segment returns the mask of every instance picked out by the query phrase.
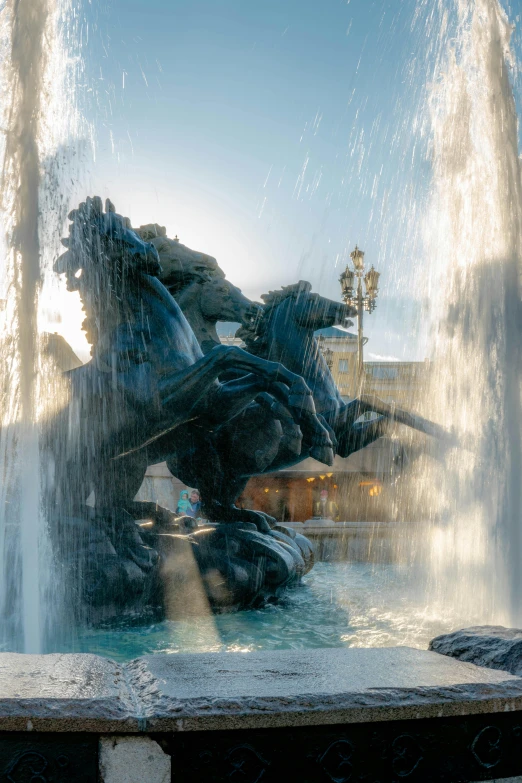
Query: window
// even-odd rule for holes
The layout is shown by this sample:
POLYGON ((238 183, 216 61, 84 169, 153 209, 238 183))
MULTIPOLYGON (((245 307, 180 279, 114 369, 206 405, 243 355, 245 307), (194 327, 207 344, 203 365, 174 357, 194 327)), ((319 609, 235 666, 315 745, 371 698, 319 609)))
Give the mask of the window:
POLYGON ((370 372, 373 378, 377 380, 396 380, 398 377, 398 368, 396 367, 374 366, 370 368, 370 372))
POLYGON ((339 362, 338 369, 340 373, 347 373, 349 370, 349 364, 348 360, 344 359, 340 359, 339 362))

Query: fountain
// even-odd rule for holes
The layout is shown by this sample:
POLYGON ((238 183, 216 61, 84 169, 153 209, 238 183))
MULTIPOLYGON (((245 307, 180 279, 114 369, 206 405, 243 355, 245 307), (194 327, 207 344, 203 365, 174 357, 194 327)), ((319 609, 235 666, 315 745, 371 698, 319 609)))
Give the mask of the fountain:
MULTIPOLYGON (((256 513, 234 509, 234 501, 250 476, 290 465, 310 455, 328 464, 332 446, 343 457, 375 440, 390 427, 390 417, 429 434, 447 451, 437 467, 420 460, 412 480, 428 502, 432 516, 430 552, 423 565, 434 602, 479 621, 517 622, 518 494, 518 365, 517 360, 520 175, 515 107, 509 81, 509 25, 498 4, 485 0, 460 7, 457 42, 445 60, 439 51, 430 102, 433 130, 434 182, 428 226, 435 238, 428 246, 433 268, 445 285, 434 283, 433 311, 439 324, 433 380, 425 410, 431 421, 396 410, 373 398, 343 404, 313 337, 313 328, 341 322, 353 312, 312 294, 306 282, 266 295, 264 307, 250 302, 227 281, 213 257, 187 249, 154 223, 132 232, 129 223, 94 198, 74 212, 68 250, 54 267, 83 298, 86 331, 93 345, 93 360, 64 378, 47 366, 36 335, 42 324, 41 290, 56 283, 51 267, 69 198, 59 177, 72 166, 64 148, 74 148, 81 123, 79 112, 60 125, 54 122, 65 90, 74 89, 70 63, 74 37, 67 4, 41 2, 30 10, 4 13, 5 83, 11 97, 5 124, 14 127, 5 140, 3 194, 8 252, 6 256, 3 361, 4 394, 2 448, 4 483, 0 538, 4 638, 8 646, 32 651, 55 648, 80 603, 99 607, 86 620, 96 622, 138 607, 131 597, 145 578, 147 599, 140 609, 164 616, 164 601, 157 593, 158 568, 151 553, 167 545, 185 550, 204 580, 206 600, 215 608, 250 606, 298 579, 311 567, 311 550, 304 538, 256 513), (195 329, 203 354, 237 365, 230 391, 256 357, 277 361, 295 374, 273 388, 258 358, 255 365, 264 375, 243 411, 229 425, 221 421, 216 435, 203 432, 215 422, 193 428, 179 414, 153 413, 152 396, 130 402, 129 422, 144 404, 151 426, 140 425, 130 436, 110 430, 116 420, 125 431, 124 401, 115 390, 115 375, 132 377, 113 357, 130 348, 122 337, 110 337, 116 306, 106 297, 107 316, 99 301, 101 292, 148 273, 158 274, 195 329), (147 464, 163 459, 187 484, 201 486, 209 527, 182 540, 183 527, 165 511, 133 500, 147 464), (244 320, 242 334, 250 355, 234 359, 202 330, 200 295, 203 291, 217 318, 244 320), (115 524, 111 509, 120 509, 121 525, 136 542, 118 543, 111 567, 109 553, 116 545, 114 529, 108 538, 97 528, 115 524), (97 426, 94 447, 84 448, 98 414, 88 384, 104 387, 105 419, 97 426), (262 588, 264 568, 248 566, 254 546, 260 559, 272 558, 273 586, 262 588), (56 54, 50 55, 40 46, 43 36, 54 37, 56 54), (106 613, 100 609, 107 594, 123 596, 106 613), (230 540, 232 528, 219 524, 242 525, 241 542, 230 540), (361 412, 375 410, 382 418, 358 423, 361 412), (94 237, 106 247, 102 254, 86 249, 94 237), (72 574, 83 574, 79 583, 63 590, 72 574), (313 399, 297 381, 302 374, 312 390, 313 399), (211 586, 221 585, 224 572, 227 598, 211 586), (74 459, 60 457, 68 449, 78 450, 74 459), (473 344, 473 361, 461 362, 473 344), (232 564, 231 547, 241 553, 232 564), (103 457, 106 438, 113 444, 103 457), (158 256, 164 271, 154 271, 158 256)), ((127 310, 143 308, 134 301, 127 285, 127 310)), ((170 388, 159 407, 172 404, 170 388)), ((136 353, 136 368, 146 360, 136 353)))
MULTIPOLYGON (((264 310, 246 301, 246 331, 274 334, 269 343, 285 345, 284 355, 265 358, 254 339, 249 351, 217 344, 204 355, 180 307, 159 278, 171 283, 195 264, 197 299, 205 292, 200 283, 207 281, 212 303, 224 277, 214 261, 162 237, 159 254, 154 244, 144 240, 107 200, 105 211, 100 198, 89 198, 70 214, 69 236, 61 240, 67 249, 55 262, 55 271, 65 275, 69 291, 79 291, 86 316, 84 327, 92 344, 92 360, 65 374, 66 396, 60 409, 48 413, 40 428, 40 453, 46 469, 42 482, 42 496, 49 537, 66 595, 68 615, 87 625, 130 617, 175 617, 180 605, 186 611, 198 577, 209 607, 218 611, 251 607, 279 596, 283 589, 296 583, 313 565, 313 551, 307 539, 259 512, 237 508, 233 502, 252 474, 293 464, 310 456, 328 465, 333 461, 334 448, 346 456, 381 436, 382 414, 375 422, 357 423, 362 411, 379 407, 390 417, 390 406, 363 399, 342 404, 313 336, 313 329, 344 321, 352 309, 312 294, 306 282, 273 293, 264 310), (174 475, 201 489, 206 527, 183 536, 186 522, 154 504, 134 501, 148 464, 166 461, 174 475), (283 312, 274 317, 283 302, 283 312)), ((394 409, 394 418, 433 435, 443 436, 445 431, 420 418, 394 409)), ((240 295, 239 290, 226 287, 227 298, 240 295)), ((189 297, 185 304, 190 319, 194 300, 189 297)))
POLYGON ((405 492, 422 496, 430 518, 429 551, 423 553, 426 577, 425 587, 439 611, 449 610, 467 624, 497 623, 520 625, 520 562, 522 558, 520 476, 521 461, 520 358, 520 290, 522 205, 521 172, 518 150, 518 119, 509 75, 515 65, 510 47, 511 26, 499 2, 480 1, 459 4, 457 34, 439 58, 428 105, 432 127, 433 179, 425 230, 430 266, 426 290, 431 302, 434 348, 431 384, 422 405, 424 413, 453 431, 461 448, 451 449, 437 460, 421 459, 405 492))
MULTIPOLYGON (((213 259, 158 234, 159 248, 139 235, 111 204, 91 197, 70 213, 69 237, 61 239, 67 250, 54 263, 54 271, 65 276, 68 291, 79 293, 86 316, 83 327, 92 345, 92 360, 61 377, 62 394, 55 389, 52 409, 43 390, 39 416, 28 406, 39 391, 33 381, 36 367, 36 300, 39 267, 33 271, 32 286, 19 306, 17 354, 22 382, 20 421, 13 422, 16 442, 32 444, 32 452, 5 453, 25 471, 29 466, 31 486, 24 490, 21 476, 5 505, 22 510, 19 525, 4 519, 4 541, 13 527, 22 576, 21 607, 14 604, 10 613, 24 618, 25 649, 38 649, 41 595, 61 590, 61 615, 89 625, 124 617, 161 617, 187 605, 195 580, 184 577, 190 563, 199 576, 208 605, 217 611, 249 607, 275 597, 309 571, 314 560, 308 540, 260 513, 237 508, 233 502, 251 475, 301 461, 309 456, 329 466, 336 448, 344 457, 380 436, 383 417, 376 422, 357 424, 360 414, 377 403, 358 399, 346 406, 339 398, 313 336, 313 329, 344 321, 353 309, 311 294, 309 284, 301 283, 271 297, 295 308, 296 331, 288 331, 284 357, 263 358, 253 346, 249 353, 237 347, 213 346, 204 354, 179 306, 159 279, 180 290, 192 263, 195 276, 210 283, 212 301, 224 276, 213 259), (134 501, 148 464, 163 461, 184 481, 200 488, 208 527, 186 536, 180 535, 180 522, 162 508, 134 501), (55 575, 39 558, 52 550, 55 575), (29 307, 28 340, 19 326, 29 307), (294 353, 291 372, 283 363, 294 353), (300 374, 309 375, 313 394, 300 374), (51 584, 44 589, 40 570, 51 584)), ((267 314, 246 301, 245 325, 260 328, 267 314)), ((394 417, 425 429, 433 425, 395 410, 394 417)), ((288 315, 279 316, 272 341, 282 340, 288 315)), ((35 205, 31 224, 33 241, 39 230, 35 205)), ((19 222, 13 232, 13 255, 16 261, 19 222)), ((28 261, 39 262, 37 245, 28 261)), ((39 173, 39 157, 35 150, 33 168, 39 173)), ((20 254, 23 273, 27 253, 23 247, 20 254)), ((32 198, 39 204, 38 180, 32 198)), ((184 302, 188 315, 192 306, 190 297, 184 302)), ((6 567, 6 585, 13 569, 6 567)), ((17 178, 25 182, 25 170, 17 178)))
POLYGON ((2 246, 2 334, 0 350, 2 381, 2 403, 0 441, 0 462, 3 479, 0 518, 0 590, 2 638, 31 653, 41 650, 45 638, 55 634, 56 581, 51 577, 53 566, 40 487, 40 423, 54 405, 59 405, 60 383, 46 361, 38 337, 45 315, 45 302, 54 290, 50 272, 67 208, 70 178, 75 176, 79 120, 72 89, 76 67, 72 57, 77 44, 74 18, 67 3, 41 0, 31 4, 7 2, 1 10, 2 90, 2 157, 1 202, 3 227, 2 246), (69 108, 67 115, 62 114, 66 95, 69 108))
MULTIPOLYGON (((159 268, 156 250, 137 236, 109 204, 105 214, 98 199, 89 200, 74 212, 67 252, 59 260, 56 270, 66 274, 68 290, 80 290, 87 315, 86 329, 95 343, 93 361, 60 381, 45 363, 37 335, 42 322, 41 303, 53 275, 50 266, 69 200, 62 187, 72 172, 60 145, 74 152, 75 118, 64 122, 58 117, 68 86, 69 4, 43 0, 34 4, 12 3, 3 8, 4 84, 7 93, 2 191, 7 253, 4 294, 6 303, 2 347, 3 408, 1 439, 3 490, 0 535, 2 616, 4 644, 30 652, 53 648, 79 607, 108 608, 109 616, 129 605, 153 611, 161 604, 157 552, 145 545, 129 511, 150 451, 180 456, 188 473, 204 485, 204 476, 191 466, 190 442, 199 438, 209 460, 212 448, 197 431, 185 431, 175 443, 166 434, 196 418, 209 429, 242 411, 258 394, 270 391, 285 403, 286 416, 308 432, 311 453, 328 462, 331 444, 327 430, 316 417, 311 396, 302 380, 275 363, 269 364, 234 349, 219 348, 205 359, 178 307, 161 285, 149 287, 159 268), (147 360, 140 349, 152 336, 138 320, 146 296, 151 318, 171 327, 178 364, 160 366, 152 388, 147 389, 147 360), (219 374, 234 367, 243 373, 257 369, 258 377, 221 386, 216 381, 219 374), (112 334, 120 321, 127 321, 134 305, 121 295, 131 297, 140 291, 134 307, 138 319, 127 334, 112 334), (208 388, 214 399, 206 398, 198 412, 194 406, 208 388), (86 504, 94 489, 94 511, 86 504), (174 388, 185 385, 181 400, 174 388), (188 361, 186 383, 180 373, 188 361), (43 44, 54 43, 53 56, 43 44), (170 385, 165 375, 175 375, 170 385)), ((208 528, 206 539, 220 538, 222 547, 206 545, 213 565, 205 570, 214 575, 221 550, 228 582, 225 603, 250 603, 268 582, 271 592, 299 577, 307 569, 311 549, 297 536, 271 530, 264 517, 222 506, 228 499, 205 493, 208 516, 241 521, 235 541, 208 528), (248 567, 249 552, 261 566, 248 567)), ((173 546, 177 538, 168 531, 143 532, 144 538, 173 546)), ((199 557, 205 546, 202 536, 193 546, 199 557)))
POLYGON ((452 44, 443 33, 429 100, 433 181, 426 228, 435 340, 432 380, 421 417, 366 395, 347 403, 341 398, 313 332, 347 321, 354 309, 316 294, 305 280, 263 295, 263 304, 249 301, 226 277, 214 257, 186 247, 155 223, 135 228, 109 201, 88 197, 69 213, 81 176, 73 167, 82 121, 78 110, 62 119, 64 93, 74 96, 76 18, 67 0, 10 0, 2 10, 3 89, 2 210, 5 229, 0 350, 2 413, 0 436, 0 644, 0 772, 10 780, 135 781, 168 781, 175 764, 182 779, 261 779, 270 773, 313 780, 488 780, 522 773, 519 749, 522 679, 507 655, 481 658, 497 672, 457 661, 447 639, 432 645, 445 655, 418 649, 326 649, 427 641, 416 628, 431 613, 425 634, 450 630, 450 622, 521 624, 521 533, 520 266, 522 258, 522 186, 508 19, 497 0, 459 2, 452 44), (404 502, 430 509, 422 547, 407 542, 410 583, 405 609, 405 580, 390 587, 381 568, 315 565, 309 539, 263 513, 234 505, 249 478, 313 459, 326 466, 363 448, 399 424, 424 433, 424 451, 403 483, 404 502), (48 292, 65 286, 81 300, 92 358, 61 375, 43 348, 48 292), (135 498, 148 466, 165 461, 173 475, 202 492, 204 525, 135 498), (216 323, 230 318, 240 320, 244 348, 218 344, 216 323), (106 657, 62 652, 103 651, 106 657), (181 655, 137 655, 157 651, 181 655))

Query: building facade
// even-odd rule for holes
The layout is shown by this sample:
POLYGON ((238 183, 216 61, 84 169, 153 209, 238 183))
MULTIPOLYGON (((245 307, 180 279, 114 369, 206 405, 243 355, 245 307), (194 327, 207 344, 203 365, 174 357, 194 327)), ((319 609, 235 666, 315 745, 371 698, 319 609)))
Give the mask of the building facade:
POLYGON ((347 400, 352 399, 356 393, 357 371, 357 336, 349 331, 336 327, 332 327, 320 330, 316 334, 322 351, 329 366, 333 377, 342 397, 347 400))
POLYGON ((431 367, 429 360, 422 362, 364 362, 364 390, 366 394, 374 394, 385 402, 392 403, 407 410, 417 410, 419 403, 428 385, 431 367))

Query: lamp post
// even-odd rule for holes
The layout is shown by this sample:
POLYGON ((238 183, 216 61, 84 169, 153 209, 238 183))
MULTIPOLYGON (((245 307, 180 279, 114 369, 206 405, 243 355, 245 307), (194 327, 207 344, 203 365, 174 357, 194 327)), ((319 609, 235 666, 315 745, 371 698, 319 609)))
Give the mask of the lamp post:
POLYGON ((380 273, 375 270, 373 266, 365 275, 364 257, 365 253, 356 246, 354 251, 350 254, 353 264, 353 269, 348 265, 340 277, 342 297, 346 304, 357 308, 358 322, 358 346, 357 369, 357 395, 361 393, 364 379, 363 346, 364 342, 363 333, 363 314, 365 309, 370 314, 375 310, 380 273), (357 278, 357 287, 354 293, 354 286, 355 278, 357 278), (366 290, 363 294, 363 277, 366 290))

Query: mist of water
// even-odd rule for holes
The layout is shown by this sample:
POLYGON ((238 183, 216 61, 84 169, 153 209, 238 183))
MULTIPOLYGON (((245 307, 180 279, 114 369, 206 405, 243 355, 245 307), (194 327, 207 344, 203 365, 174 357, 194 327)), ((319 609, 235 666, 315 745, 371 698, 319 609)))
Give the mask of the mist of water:
POLYGON ((3 266, 1 273, 2 317, 0 343, 1 394, 0 471, 2 475, 0 505, 0 614, 2 635, 11 646, 29 652, 39 652, 54 620, 56 603, 53 599, 52 559, 41 493, 42 462, 40 451, 40 431, 50 403, 58 402, 42 344, 42 310, 52 267, 67 210, 71 159, 75 154, 79 118, 74 99, 74 82, 79 67, 72 57, 74 15, 67 0, 7 0, 0 13, 0 26, 2 111, 0 152, 2 160, 1 203, 3 266))
POLYGON ((428 415, 454 431, 462 447, 447 452, 442 459, 422 461, 415 476, 415 492, 425 497, 432 525, 423 532, 431 540, 426 567, 432 599, 450 607, 468 622, 522 623, 521 433, 520 362, 520 275, 522 256, 522 195, 517 116, 510 78, 516 65, 510 47, 511 26, 498 0, 461 0, 453 8, 457 15, 456 36, 441 31, 441 52, 429 98, 432 138, 433 184, 426 224, 426 244, 430 274, 425 287, 432 309, 432 338, 435 344, 432 378, 423 408, 428 415))
MULTIPOLYGON (((454 431, 461 446, 436 459, 420 460, 409 492, 421 497, 429 510, 430 524, 420 532, 429 545, 421 550, 432 601, 471 621, 522 624, 521 429, 520 366, 520 273, 522 258, 522 189, 518 142, 518 123, 510 78, 516 66, 510 48, 511 28, 498 0, 452 0, 437 4, 419 0, 419 14, 428 8, 429 53, 436 71, 429 93, 429 118, 434 178, 425 230, 427 265, 425 292, 431 303, 434 370, 422 412, 454 431), (456 14, 456 33, 449 34, 448 15, 456 14)), ((41 337, 44 309, 55 285, 51 270, 68 207, 70 179, 78 182, 77 153, 82 121, 76 105, 75 86, 81 64, 76 50, 78 17, 71 0, 8 0, 0 12, 1 159, 2 163, 1 199, 2 231, 0 374, 1 415, 0 454, 0 639, 27 652, 41 651, 48 637, 56 637, 59 578, 53 578, 54 567, 41 488, 42 471, 53 469, 42 457, 39 436, 51 405, 61 404, 54 373, 47 368, 41 337)), ((418 122, 415 133, 426 127, 418 122)))

